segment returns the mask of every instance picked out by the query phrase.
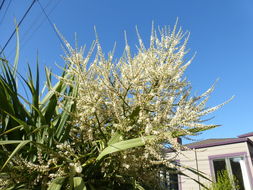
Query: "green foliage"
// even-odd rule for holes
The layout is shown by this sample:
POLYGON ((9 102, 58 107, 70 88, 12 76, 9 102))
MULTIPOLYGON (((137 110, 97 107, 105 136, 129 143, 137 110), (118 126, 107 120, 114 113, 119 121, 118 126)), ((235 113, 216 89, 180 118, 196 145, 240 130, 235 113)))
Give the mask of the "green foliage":
POLYGON ((240 190, 240 188, 238 184, 237 186, 237 181, 235 177, 233 176, 229 176, 228 172, 225 170, 224 170, 220 172, 219 171, 217 177, 217 181, 212 183, 208 190, 240 190))
MULTIPOLYGON (((5 181, 0 179, 0 187, 4 187, 5 182, 10 186, 16 184, 21 184, 25 183, 27 187, 32 188, 34 182, 38 176, 42 176, 42 178, 49 173, 51 169, 50 166, 47 172, 38 169, 40 164, 38 160, 41 159, 41 161, 50 159, 50 155, 54 155, 56 157, 63 157, 58 154, 56 147, 57 144, 65 141, 69 138, 68 133, 70 126, 66 122, 71 120, 70 114, 74 108, 74 103, 67 100, 61 100, 61 104, 66 105, 64 108, 60 108, 58 104, 59 100, 58 94, 64 94, 72 96, 75 96, 76 91, 73 87, 68 87, 61 81, 52 87, 50 76, 49 70, 45 70, 48 77, 47 86, 51 88, 40 102, 39 75, 39 70, 37 65, 37 72, 35 82, 30 67, 28 67, 28 79, 18 76, 22 79, 18 82, 22 82, 26 85, 27 89, 30 93, 31 101, 30 101, 19 94, 17 84, 15 68, 10 67, 8 63, 2 63, 1 64, 2 73, 0 77, 0 122, 0 147, 0 160, 1 172, 4 172, 9 180, 5 181), (36 168, 34 171, 26 171, 29 164, 36 168), (38 154, 42 154, 40 159, 38 154)), ((62 77, 65 77, 64 72, 62 77)))

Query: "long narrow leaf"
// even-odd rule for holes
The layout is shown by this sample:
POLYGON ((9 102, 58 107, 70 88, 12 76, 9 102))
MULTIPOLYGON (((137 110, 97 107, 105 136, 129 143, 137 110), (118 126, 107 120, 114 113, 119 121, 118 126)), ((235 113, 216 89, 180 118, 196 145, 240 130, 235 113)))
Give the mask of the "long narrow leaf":
POLYGON ((5 111, 3 112, 6 113, 8 115, 18 123, 23 126, 28 128, 29 126, 26 122, 20 119, 19 119, 11 114, 5 111))
POLYGON ((22 125, 21 125, 14 127, 8 130, 3 132, 3 133, 0 134, 0 136, 4 135, 16 130, 21 128, 25 126, 22 125))
POLYGON ((28 143, 31 141, 29 140, 24 141, 20 142, 16 148, 14 150, 8 158, 2 167, 1 170, 4 168, 13 157, 16 153, 28 143))
POLYGON ((20 28, 16 27, 16 51, 14 63, 13 76, 16 77, 17 67, 18 67, 19 53, 19 29, 20 28))
POLYGON ((111 138, 108 142, 108 145, 111 145, 120 141, 122 136, 120 133, 116 132, 111 138))
POLYGON ((17 144, 23 142, 22 140, 3 140, 5 141, 0 141, 0 145, 14 144, 17 144))
POLYGON ((124 150, 131 148, 139 147, 140 146, 144 146, 146 140, 150 140, 156 137, 152 135, 151 136, 141 137, 128 140, 118 142, 110 145, 101 152, 97 158, 97 160, 99 160, 105 156, 112 153, 124 150))

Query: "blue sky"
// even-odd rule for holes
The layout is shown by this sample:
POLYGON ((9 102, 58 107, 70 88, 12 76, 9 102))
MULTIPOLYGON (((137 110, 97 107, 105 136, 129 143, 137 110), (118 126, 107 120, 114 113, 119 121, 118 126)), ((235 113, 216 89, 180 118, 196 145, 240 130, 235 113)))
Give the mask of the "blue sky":
MULTIPOLYGON (((77 33, 79 45, 87 44, 88 48, 94 38, 94 27, 95 25, 102 45, 105 52, 111 50, 116 40, 117 48, 116 54, 120 56, 123 50, 124 42, 124 31, 126 29, 130 45, 138 44, 135 29, 136 24, 145 41, 149 38, 152 20, 158 26, 168 25, 173 26, 178 17, 180 26, 191 33, 188 47, 191 51, 189 55, 197 54, 192 64, 187 70, 186 75, 193 87, 193 92, 199 94, 208 88, 218 78, 220 79, 212 96, 209 103, 210 106, 220 104, 235 94, 235 99, 211 116, 216 116, 209 123, 222 124, 219 128, 204 132, 198 139, 211 138, 233 137, 245 133, 253 131, 253 60, 253 1, 247 0, 125 0, 40 0, 50 18, 70 43, 74 44, 74 34, 77 33)), ((43 14, 37 1, 20 27, 20 41, 21 45, 19 71, 25 75, 27 62, 34 68, 37 50, 39 54, 40 68, 42 72, 45 65, 51 68, 56 72, 60 71, 54 64, 64 65, 60 55, 64 55, 60 42, 55 33, 43 14)), ((33 0, 12 0, 4 17, 4 13, 10 0, 6 0, 0 14, 0 45, 3 46, 11 34, 14 28, 14 18, 19 21, 33 0)), ((15 56, 15 39, 14 37, 5 50, 5 54, 10 61, 15 56)))

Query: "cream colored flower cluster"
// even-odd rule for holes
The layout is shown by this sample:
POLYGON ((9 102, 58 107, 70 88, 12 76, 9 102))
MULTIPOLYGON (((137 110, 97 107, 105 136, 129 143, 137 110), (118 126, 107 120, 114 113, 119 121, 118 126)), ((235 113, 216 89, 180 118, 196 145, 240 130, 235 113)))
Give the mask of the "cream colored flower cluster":
POLYGON ((183 32, 175 27, 171 30, 166 27, 161 29, 157 32, 153 27, 150 39, 150 45, 146 48, 138 32, 139 42, 137 50, 132 52, 126 38, 126 44, 123 56, 118 59, 114 59, 113 51, 105 56, 97 39, 88 54, 84 56, 82 47, 80 51, 74 49, 66 42, 70 52, 65 59, 68 66, 66 70, 69 79, 64 79, 66 83, 72 86, 78 86, 78 96, 72 100, 76 103, 77 110, 73 124, 72 134, 77 138, 87 141, 102 140, 106 144, 109 140, 116 132, 122 134, 122 140, 152 135, 157 137, 151 141, 147 141, 147 144, 141 152, 144 154, 136 158, 133 155, 127 156, 128 160, 122 159, 122 168, 129 169, 134 162, 141 159, 150 164, 157 163, 159 164, 167 162, 160 152, 163 148, 160 143, 165 143, 178 152, 183 148, 175 139, 180 136, 193 135, 200 131, 207 130, 217 125, 207 125, 202 122, 202 117, 220 108, 223 104, 207 109, 206 106, 210 93, 214 90, 214 85, 199 97, 191 96, 191 86, 188 80, 183 76, 185 71, 192 61, 192 59, 186 60, 185 56, 188 52, 186 45, 188 40, 189 34, 183 32))

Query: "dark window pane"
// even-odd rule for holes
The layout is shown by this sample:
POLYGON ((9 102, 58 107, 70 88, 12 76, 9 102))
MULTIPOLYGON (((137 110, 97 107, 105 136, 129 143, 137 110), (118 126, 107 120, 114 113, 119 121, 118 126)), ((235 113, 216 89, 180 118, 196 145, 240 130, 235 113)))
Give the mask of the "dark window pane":
POLYGON ((244 190, 245 188, 244 189, 243 177, 240 163, 241 161, 241 163, 244 162, 242 157, 234 157, 236 158, 231 158, 229 159, 230 161, 232 172, 236 179, 238 186, 239 184, 240 190, 244 190))
POLYGON ((169 184, 169 190, 178 190, 178 175, 176 171, 172 171, 169 175, 169 182, 170 186, 169 184))
POLYGON ((216 159, 218 160, 213 160, 213 163, 215 175, 216 181, 217 179, 218 173, 222 172, 222 171, 226 170, 226 164, 225 159, 216 159))
POLYGON ((179 184, 178 175, 178 170, 176 169, 172 169, 172 168, 166 171, 165 170, 160 172, 161 184, 161 186, 164 188, 162 189, 175 190, 179 190, 179 186, 178 182, 179 184))
POLYGON ((160 172, 160 183, 161 181, 160 185, 164 188, 167 189, 168 187, 168 176, 169 178, 168 172, 165 171, 167 170, 163 170, 161 171, 160 172))

